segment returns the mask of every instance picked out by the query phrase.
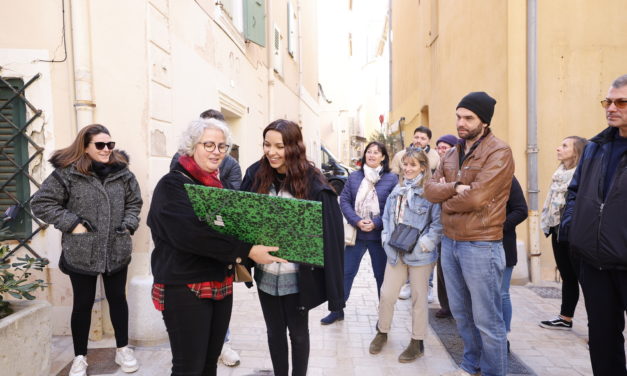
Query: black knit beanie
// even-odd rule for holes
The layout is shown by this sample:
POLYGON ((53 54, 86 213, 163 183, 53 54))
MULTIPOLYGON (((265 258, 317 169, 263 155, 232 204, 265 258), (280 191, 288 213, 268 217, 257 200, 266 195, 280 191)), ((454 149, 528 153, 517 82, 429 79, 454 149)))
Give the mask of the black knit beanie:
POLYGON ((472 92, 463 97, 457 106, 456 109, 461 107, 469 110, 476 114, 483 123, 490 124, 494 111, 494 107, 497 101, 484 92, 472 92))

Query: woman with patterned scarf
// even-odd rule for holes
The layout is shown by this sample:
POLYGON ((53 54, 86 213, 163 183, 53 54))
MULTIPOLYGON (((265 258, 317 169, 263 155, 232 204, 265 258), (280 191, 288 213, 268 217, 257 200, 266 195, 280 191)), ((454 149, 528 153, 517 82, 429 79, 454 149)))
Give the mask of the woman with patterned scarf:
POLYGON ((379 319, 377 325, 377 334, 370 344, 369 353, 378 355, 387 341, 387 334, 390 330, 396 301, 400 290, 409 276, 412 304, 412 330, 410 343, 398 358, 399 362, 411 362, 424 353, 424 341, 427 332, 428 304, 428 279, 438 255, 437 249, 441 239, 442 227, 440 220, 440 205, 431 203, 422 196, 425 182, 431 178, 428 155, 420 148, 409 147, 402 158, 401 167, 402 178, 387 199, 382 219, 384 227, 381 237, 387 257, 387 262, 379 306, 379 319), (401 252, 390 245, 390 240, 396 228, 401 222, 422 231, 416 240, 415 248, 409 252, 401 252))
POLYGON ((151 257, 151 262, 154 281, 152 295, 154 307, 161 312, 168 332, 172 353, 172 375, 216 375, 217 364, 231 316, 234 273, 234 264, 247 263, 249 258, 259 264, 286 261, 270 254, 278 248, 250 244, 213 230, 196 216, 184 186, 186 184, 195 184, 219 188, 223 187, 219 178, 219 166, 230 148, 230 133, 227 126, 218 119, 200 119, 190 123, 182 137, 179 150, 181 157, 168 173, 162 177, 155 188, 147 221, 155 247, 151 257))
MULTIPOLYGON (((377 285, 377 292, 379 296, 383 280, 386 262, 386 255, 381 243, 381 233, 383 229, 383 224, 381 216, 388 196, 398 181, 397 175, 391 172, 389 166, 389 156, 385 145, 376 141, 371 141, 366 147, 361 160, 362 169, 353 172, 349 177, 345 187, 340 196, 340 207, 348 223, 356 228, 357 232, 355 245, 346 245, 344 255, 344 301, 348 300, 353 281, 358 272, 361 260, 365 252, 369 251, 373 271, 377 285)), ((327 325, 344 319, 344 311, 333 311, 321 320, 321 324, 327 325)))
POLYGON ((571 254, 568 241, 558 241, 558 232, 562 213, 565 205, 567 190, 587 141, 583 138, 576 136, 571 136, 564 139, 557 149, 557 158, 560 164, 552 177, 552 181, 541 214, 541 228, 545 235, 551 237, 556 264, 562 279, 562 300, 560 314, 554 319, 540 322, 540 326, 547 329, 568 330, 572 329, 572 321, 579 296, 579 287, 577 278, 578 270, 578 263, 571 254))

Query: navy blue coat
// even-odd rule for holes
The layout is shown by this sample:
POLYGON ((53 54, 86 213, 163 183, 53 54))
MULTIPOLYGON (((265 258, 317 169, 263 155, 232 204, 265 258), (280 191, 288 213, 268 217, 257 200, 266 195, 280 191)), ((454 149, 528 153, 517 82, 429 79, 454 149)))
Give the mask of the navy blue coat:
POLYGON ((625 216, 627 209, 625 198, 627 188, 627 154, 622 155, 604 201, 603 194, 607 161, 611 151, 611 141, 617 137, 618 129, 613 127, 609 127, 591 139, 586 146, 574 174, 568 189, 565 208, 560 225, 560 241, 568 239, 572 251, 578 253, 584 261, 598 269, 612 269, 627 270, 627 220, 625 216))
POLYGON ((357 231, 357 239, 366 240, 381 240, 381 232, 383 228, 382 218, 386 201, 388 197, 398 182, 398 176, 392 172, 382 173, 380 180, 375 185, 375 189, 377 193, 380 208, 380 212, 379 216, 372 218, 375 225, 375 230, 368 232, 363 232, 356 225, 362 218, 357 215, 355 211, 355 201, 358 190, 365 175, 361 169, 350 174, 346 184, 340 196, 340 207, 344 216, 350 224, 356 227, 357 231))

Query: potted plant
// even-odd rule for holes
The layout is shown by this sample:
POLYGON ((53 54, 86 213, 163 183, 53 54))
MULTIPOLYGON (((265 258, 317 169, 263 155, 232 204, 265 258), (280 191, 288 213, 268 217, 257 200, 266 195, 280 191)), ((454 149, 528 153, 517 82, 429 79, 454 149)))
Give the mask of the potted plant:
POLYGON ((50 262, 44 258, 33 258, 29 256, 17 257, 17 262, 10 263, 9 258, 10 249, 8 245, 0 245, 0 320, 13 312, 9 301, 4 300, 4 297, 8 295, 16 299, 34 300, 36 298, 31 293, 38 289, 42 290, 48 286, 41 278, 34 281, 28 281, 32 273, 31 269, 42 271, 45 266, 50 262))
POLYGON ((8 375, 49 375, 51 362, 50 353, 52 334, 52 312, 50 304, 44 300, 35 301, 34 291, 49 286, 41 279, 30 280, 34 271, 43 271, 44 267, 48 264, 48 260, 43 258, 33 258, 29 256, 17 257, 15 262, 9 261, 10 249, 8 245, 0 245, 0 369, 0 373, 8 375))

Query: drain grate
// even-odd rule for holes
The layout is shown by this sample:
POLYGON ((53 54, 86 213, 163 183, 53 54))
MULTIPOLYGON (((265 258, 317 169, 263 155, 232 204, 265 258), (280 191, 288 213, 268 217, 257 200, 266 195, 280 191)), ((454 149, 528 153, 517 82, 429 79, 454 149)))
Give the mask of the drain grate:
POLYGON ((555 299, 561 299, 562 295, 561 293, 561 289, 554 287, 543 287, 531 286, 529 288, 542 298, 555 299))

